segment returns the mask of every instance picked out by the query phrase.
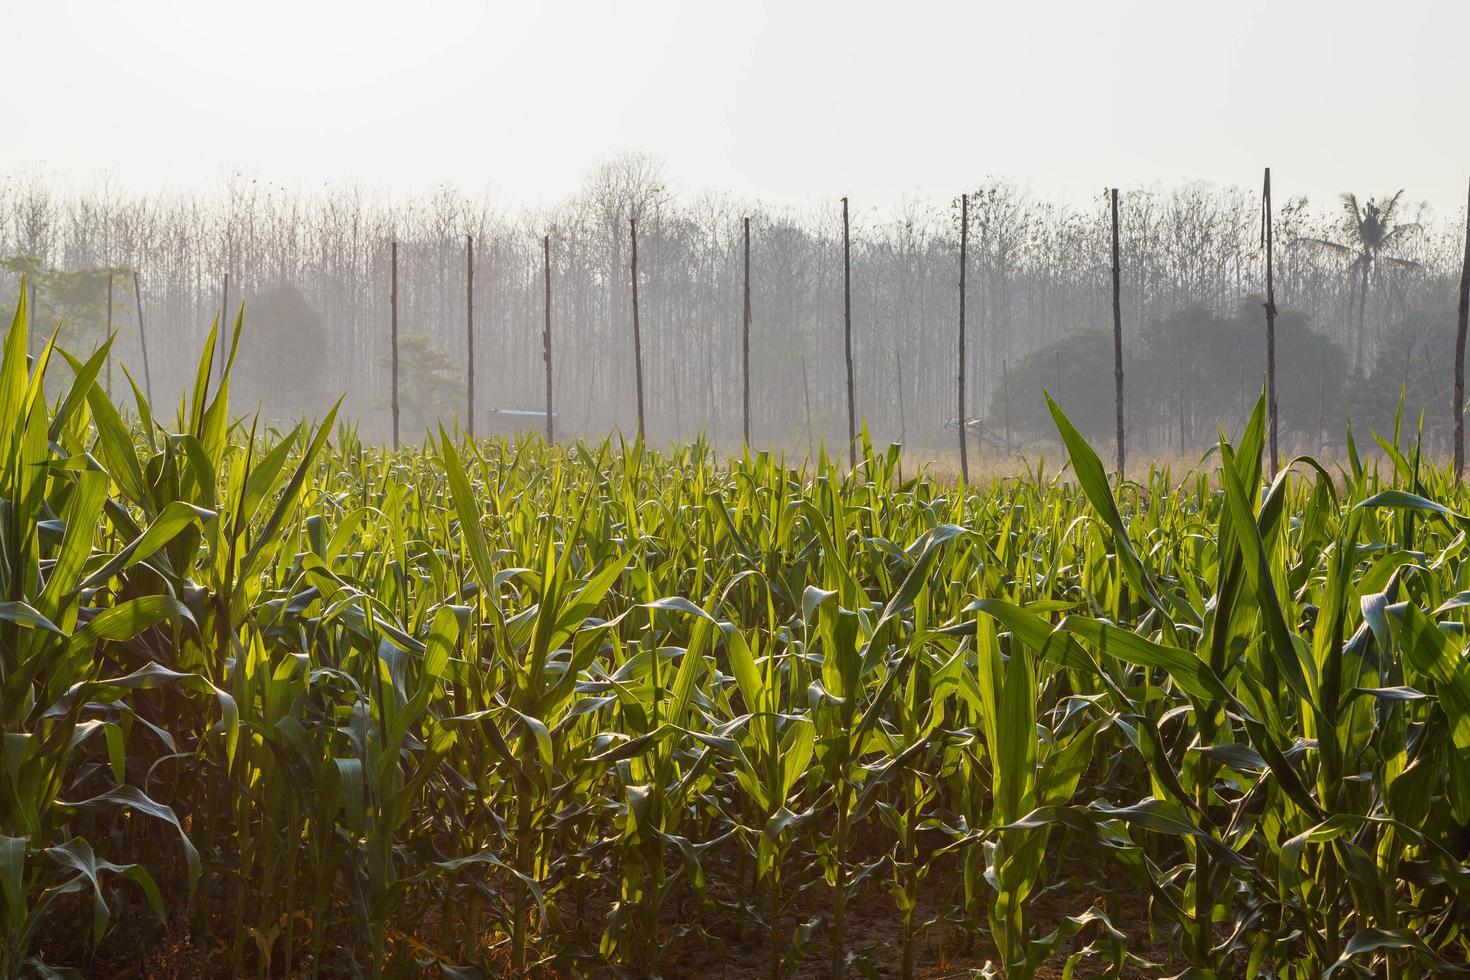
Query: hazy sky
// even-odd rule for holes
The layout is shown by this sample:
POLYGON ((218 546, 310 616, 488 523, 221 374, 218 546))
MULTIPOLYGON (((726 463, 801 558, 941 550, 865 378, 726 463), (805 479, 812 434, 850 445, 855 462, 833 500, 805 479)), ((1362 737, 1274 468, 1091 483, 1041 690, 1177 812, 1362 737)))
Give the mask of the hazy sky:
POLYGON ((0 176, 38 173, 86 184, 107 175, 123 188, 212 188, 233 171, 306 189, 324 182, 352 182, 387 191, 418 191, 446 182, 514 204, 547 204, 576 189, 592 164, 622 150, 643 150, 661 159, 676 190, 720 189, 773 202, 807 202, 841 196, 887 208, 910 190, 945 198, 991 174, 1019 178, 1044 197, 1078 197, 1104 187, 1197 179, 1255 186, 1262 166, 1271 164, 1278 195, 1379 194, 1399 187, 1447 212, 1460 208, 1470 172, 1470 85, 1464 73, 1470 6, 1466 0, 1176 0, 845 3, 671 0, 481 3, 464 0, 126 0, 0 0, 9 106, 0 143, 0 176))

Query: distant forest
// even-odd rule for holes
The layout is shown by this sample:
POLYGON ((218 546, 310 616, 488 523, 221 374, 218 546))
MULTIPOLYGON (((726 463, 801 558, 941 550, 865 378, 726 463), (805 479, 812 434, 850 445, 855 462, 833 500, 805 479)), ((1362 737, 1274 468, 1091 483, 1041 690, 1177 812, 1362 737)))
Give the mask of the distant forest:
MULTIPOLYGON (((635 431, 628 219, 638 219, 640 303, 649 439, 660 443, 705 433, 722 446, 738 444, 741 424, 742 218, 751 218, 752 442, 804 450, 810 437, 838 447, 845 437, 841 187, 826 205, 778 209, 720 194, 674 196, 654 159, 629 154, 595 168, 578 192, 550 210, 509 210, 450 188, 407 201, 348 186, 297 192, 238 178, 213 195, 132 195, 109 188, 61 192, 40 178, 0 179, 0 306, 13 309, 23 274, 33 288, 36 332, 62 323, 66 343, 87 350, 104 335, 109 271, 118 356, 142 385, 137 306, 142 301, 156 401, 173 401, 190 376, 229 279, 229 320, 245 303, 245 326, 232 401, 274 420, 319 411, 342 393, 369 437, 388 431, 390 242, 398 240, 404 431, 410 440, 435 420, 464 416, 467 236, 473 236, 477 428, 489 409, 542 407, 543 235, 550 235, 558 433, 635 431)), ((1411 425, 1424 408, 1429 447, 1446 449, 1457 285, 1463 248, 1463 215, 1433 215, 1387 187, 1348 201, 1286 199, 1287 175, 1278 173, 1275 280, 1283 447, 1314 450, 1339 444, 1345 416, 1361 431, 1390 426, 1403 388, 1411 425)), ((1130 453, 1196 452, 1242 419, 1263 384, 1264 330, 1260 195, 1253 189, 1195 184, 1122 190, 1122 292, 1130 453)), ((1039 391, 1048 389, 1093 438, 1112 436, 1110 239, 1106 201, 1060 206, 1009 180, 983 180, 970 189, 967 399, 995 442, 1018 447, 1051 434, 1039 391)), ((852 201, 852 308, 857 408, 877 440, 941 449, 953 443, 959 231, 957 200, 852 201)))

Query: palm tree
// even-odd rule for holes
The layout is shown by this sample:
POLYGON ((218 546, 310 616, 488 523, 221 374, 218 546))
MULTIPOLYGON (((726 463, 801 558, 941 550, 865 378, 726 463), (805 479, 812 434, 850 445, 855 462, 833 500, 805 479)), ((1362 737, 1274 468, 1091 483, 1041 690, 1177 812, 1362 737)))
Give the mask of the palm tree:
POLYGON ((1343 215, 1341 222, 1342 242, 1311 238, 1304 240, 1349 259, 1348 274, 1356 278, 1355 292, 1350 297, 1350 316, 1356 307, 1355 369, 1361 371, 1364 358, 1366 301, 1373 268, 1381 262, 1407 268, 1418 268, 1418 263, 1388 255, 1420 227, 1417 223, 1398 223, 1397 215, 1404 192, 1401 188, 1385 201, 1370 198, 1361 204, 1353 193, 1344 193, 1341 197, 1343 215))

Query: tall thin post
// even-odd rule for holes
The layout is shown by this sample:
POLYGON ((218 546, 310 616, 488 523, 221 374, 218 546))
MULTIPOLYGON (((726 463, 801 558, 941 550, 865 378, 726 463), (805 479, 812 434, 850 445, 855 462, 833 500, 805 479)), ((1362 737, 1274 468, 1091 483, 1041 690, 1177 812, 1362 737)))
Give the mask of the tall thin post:
POLYGON ((897 465, 897 475, 901 484, 903 477, 902 460, 901 451, 906 442, 906 421, 904 396, 903 365, 900 345, 895 343, 894 351, 895 359, 897 404, 900 428, 899 438, 900 454, 897 465))
POLYGON ((475 435, 474 317, 474 247, 472 234, 467 234, 467 289, 466 293, 467 305, 466 337, 467 341, 467 433, 472 440, 475 435))
POLYGON ((227 344, 225 339, 230 333, 228 319, 230 274, 228 270, 224 273, 222 292, 220 330, 217 339, 219 346, 219 359, 220 381, 223 382, 227 358, 227 344))
POLYGON ((804 354, 801 360, 806 426, 808 435, 808 447, 809 455, 815 451, 815 445, 812 419, 809 383, 807 367, 804 354))
POLYGON ((843 216, 844 303, 844 346, 845 354, 850 466, 855 469, 857 456, 855 398, 854 389, 854 367, 851 340, 850 263, 850 232, 848 200, 845 196, 842 200, 843 216))
POLYGON ((391 244, 391 292, 390 296, 391 318, 391 403, 393 446, 395 451, 399 448, 400 434, 399 367, 398 294, 398 243, 394 239, 391 244))
POLYGON ((1264 173, 1263 202, 1263 235, 1266 263, 1265 275, 1266 289, 1265 306, 1267 334, 1267 404, 1269 419, 1270 472, 1273 479, 1278 469, 1278 408, 1276 394, 1276 381, 1275 334, 1276 310, 1274 299, 1273 240, 1273 220, 1270 167, 1266 167, 1264 173))
POLYGON ((742 332, 743 383, 742 392, 743 424, 743 442, 748 448, 750 441, 750 339, 751 317, 750 268, 750 219, 746 216, 743 221, 744 290, 742 332))
POLYGON ((903 364, 900 345, 895 344, 894 350, 895 360, 897 404, 900 428, 899 439, 900 445, 906 440, 906 424, 904 395, 903 364))
POLYGON ((1326 358, 1322 356, 1319 360, 1319 408, 1316 427, 1317 431, 1316 452, 1320 455, 1325 447, 1324 432, 1325 406, 1325 364, 1326 358))
POLYGON ((966 281, 968 234, 968 194, 961 194, 961 217, 959 270, 959 321, 958 344, 958 422, 960 462, 962 485, 968 485, 968 460, 966 418, 966 281))
POLYGON ((1454 469, 1457 482, 1463 478, 1464 462, 1464 373, 1467 327, 1470 323, 1470 197, 1467 197, 1466 242, 1459 293, 1454 385, 1454 469))
POLYGON ((1179 452, 1182 458, 1186 451, 1186 430, 1185 395, 1182 342, 1176 341, 1177 369, 1177 394, 1179 425, 1179 452))
POLYGON ((683 443, 683 423, 682 404, 679 383, 679 370, 673 370, 669 375, 671 386, 672 403, 674 424, 674 438, 676 442, 683 443))
POLYGON ((134 286, 140 344, 141 348, 145 380, 145 394, 151 405, 153 398, 151 387, 151 376, 144 323, 144 315, 141 297, 140 277, 138 271, 134 270, 132 278, 134 286))
POLYGON ((548 443, 554 442, 553 409, 552 336, 552 317, 551 310, 552 292, 549 235, 543 237, 545 308, 543 340, 543 356, 545 367, 545 384, 546 404, 545 415, 546 437, 548 443))
POLYGON ((1010 392, 1008 377, 1008 360, 1003 360, 1003 376, 1002 380, 1004 436, 1007 453, 1010 453, 1012 447, 1011 438, 1009 403, 1010 392))
POLYGON ((1118 204, 1118 190, 1113 188, 1110 195, 1111 201, 1112 231, 1111 239, 1112 251, 1112 306, 1114 326, 1116 436, 1116 467, 1119 479, 1123 478, 1125 470, 1124 385, 1122 342, 1122 326, 1120 296, 1120 260, 1118 204))
MULTIPOLYGON (((114 286, 114 273, 108 273, 107 287, 106 336, 111 339, 113 331, 113 308, 114 286)), ((113 396, 113 370, 112 366, 113 358, 112 351, 109 349, 106 365, 106 390, 110 400, 113 396)))
POLYGON ((645 428, 643 370, 641 351, 641 336, 638 294, 638 259, 636 219, 630 217, 631 261, 631 284, 637 413, 639 441, 644 441, 646 436, 645 428))

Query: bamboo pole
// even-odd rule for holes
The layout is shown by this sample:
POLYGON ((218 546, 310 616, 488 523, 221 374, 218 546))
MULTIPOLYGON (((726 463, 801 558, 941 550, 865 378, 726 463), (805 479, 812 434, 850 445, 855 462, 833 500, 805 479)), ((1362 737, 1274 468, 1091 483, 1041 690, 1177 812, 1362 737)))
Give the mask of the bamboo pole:
POLYGON ((546 438, 548 443, 554 442, 553 408, 552 341, 552 312, 551 308, 552 292, 549 235, 543 237, 545 312, 543 339, 543 357, 545 365, 545 383, 546 405, 545 414, 546 438))
POLYGON ((959 321, 958 344, 958 422, 960 462, 962 485, 968 485, 968 462, 965 395, 966 378, 966 277, 968 234, 968 194, 962 194, 961 201, 960 255, 959 262, 959 321))
POLYGON ((1012 451, 1009 402, 1010 391, 1008 377, 1008 360, 1003 360, 1002 396, 1003 410, 1004 436, 1007 454, 1012 451))
POLYGON ((1467 198, 1466 235, 1465 250, 1459 292, 1454 387, 1454 466, 1457 483, 1463 478, 1464 462, 1464 369, 1467 328, 1470 324, 1470 197, 1467 198))
POLYGON ((399 362, 398 293, 398 244, 395 239, 391 244, 391 292, 390 296, 391 318, 391 404, 393 447, 395 451, 399 448, 400 440, 399 362))
POLYGON ((219 345, 219 357, 220 380, 222 385, 226 366, 227 355, 225 338, 229 335, 228 314, 230 274, 228 270, 224 274, 221 307, 220 328, 217 338, 219 345))
POLYGON ((643 370, 641 348, 641 332, 638 296, 638 256, 636 219, 630 217, 631 261, 630 265, 636 393, 638 430, 640 443, 646 439, 645 423, 643 370))
POLYGON ((809 382, 806 361, 803 354, 801 361, 806 425, 808 436, 808 451, 810 456, 815 450, 815 445, 811 409, 809 382))
POLYGON ((1112 250, 1112 307, 1114 326, 1116 440, 1116 468, 1120 482, 1125 472, 1124 380, 1120 294, 1120 260, 1118 206, 1118 189, 1114 188, 1110 191, 1112 226, 1111 242, 1112 250))
POLYGON ((1186 431, 1185 394, 1182 343, 1176 339, 1177 373, 1177 396, 1179 423, 1179 452, 1182 457, 1186 452, 1186 431))
POLYGON ((466 296, 467 304, 466 337, 467 343, 467 431, 471 440, 475 435, 474 314, 474 246, 472 234, 466 234, 467 250, 466 256, 467 282, 466 296))
POLYGON ((906 424, 904 394, 903 365, 900 345, 896 343, 894 347, 896 382, 897 405, 900 425, 899 441, 902 446, 906 438, 906 424))
POLYGON ((744 275, 742 341, 743 374, 742 397, 743 419, 743 442, 748 448, 750 441, 750 340, 751 316, 750 233, 750 219, 746 216, 743 220, 743 239, 744 275))
POLYGON ((1270 473, 1273 479, 1279 467, 1278 446, 1278 407, 1276 395, 1276 373, 1275 340, 1276 308, 1274 300, 1273 239, 1273 220, 1270 167, 1264 170, 1263 201, 1263 235, 1266 262, 1265 275, 1266 290, 1265 305, 1267 336, 1267 404, 1269 419, 1270 473))
POLYGON ((897 473, 900 484, 903 480, 902 455, 902 449, 906 442, 906 424, 904 394, 903 367, 900 344, 895 343, 894 349, 895 361, 897 396, 897 401, 900 429, 898 442, 900 451, 897 467, 897 473))
POLYGON ((151 405, 153 398, 151 386, 151 375, 144 322, 143 306, 141 296, 140 277, 138 271, 134 270, 132 278, 133 280, 137 313, 139 336, 143 362, 146 397, 151 405))
MULTIPOLYGON (((113 330, 114 282, 114 272, 108 272, 107 287, 106 336, 111 341, 113 330)), ((106 391, 109 399, 113 399, 113 352, 109 348, 106 364, 106 391)))
POLYGON ((844 301, 844 347, 846 367, 846 384, 850 466, 855 469, 857 458, 857 443, 854 380, 854 368, 851 339, 850 260, 850 231, 848 198, 844 197, 842 201, 843 229, 844 301))

